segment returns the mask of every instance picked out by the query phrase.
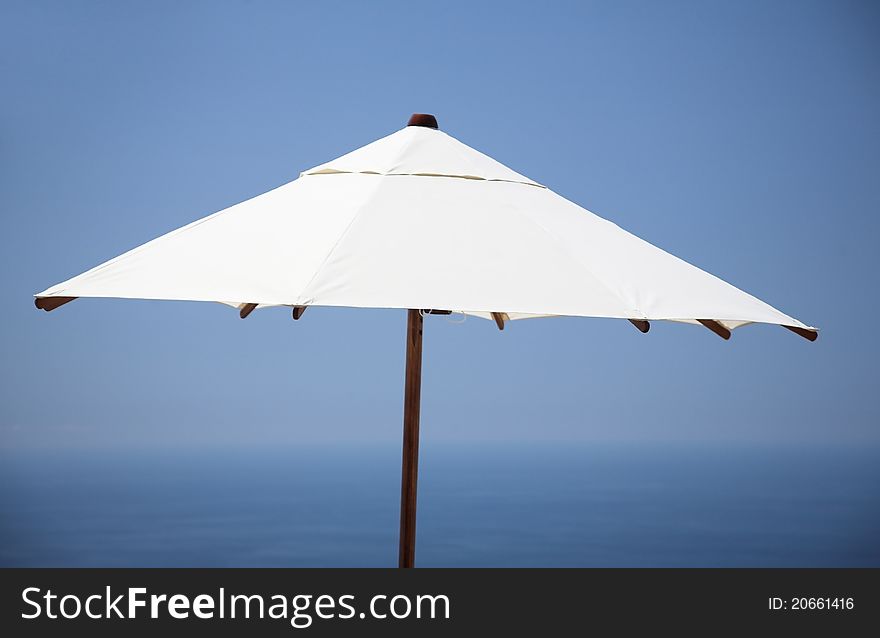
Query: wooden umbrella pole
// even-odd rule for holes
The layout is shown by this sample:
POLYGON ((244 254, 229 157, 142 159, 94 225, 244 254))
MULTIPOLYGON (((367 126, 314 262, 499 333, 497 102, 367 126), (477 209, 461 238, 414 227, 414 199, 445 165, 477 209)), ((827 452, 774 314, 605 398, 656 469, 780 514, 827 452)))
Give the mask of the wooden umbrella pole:
POLYGON ((414 566, 416 521, 420 404, 423 318, 419 310, 409 309, 407 320, 406 365, 402 459, 399 558, 399 568, 410 568, 414 566))

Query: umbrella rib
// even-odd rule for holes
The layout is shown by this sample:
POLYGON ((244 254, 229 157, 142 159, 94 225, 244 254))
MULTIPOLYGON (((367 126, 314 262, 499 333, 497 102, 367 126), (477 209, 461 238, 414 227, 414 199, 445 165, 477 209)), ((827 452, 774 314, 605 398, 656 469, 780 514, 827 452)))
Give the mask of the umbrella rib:
POLYGON ((782 327, 787 329, 811 342, 815 341, 818 337, 818 331, 801 328, 796 326, 782 325, 782 327))
POLYGON ((650 323, 648 320, 628 319, 629 322, 637 328, 640 332, 644 333, 648 333, 650 329, 650 323))
POLYGON ((38 297, 34 299, 36 308, 49 312, 57 308, 78 298, 79 297, 38 297))
POLYGON ((725 340, 729 340, 731 336, 731 331, 718 321, 709 319, 697 319, 698 322, 725 340))
POLYGON ((241 319, 244 319, 248 317, 258 305, 257 303, 244 303, 240 308, 239 314, 241 319))
POLYGON ((500 331, 504 331, 505 321, 509 321, 509 317, 507 313, 497 312, 491 312, 491 315, 500 331))

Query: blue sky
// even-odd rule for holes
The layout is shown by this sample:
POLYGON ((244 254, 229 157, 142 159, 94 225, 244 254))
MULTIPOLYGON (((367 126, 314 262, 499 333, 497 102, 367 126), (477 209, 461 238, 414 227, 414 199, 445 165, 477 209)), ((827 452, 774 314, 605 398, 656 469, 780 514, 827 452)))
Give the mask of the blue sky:
POLYGON ((216 304, 82 300, 47 315, 33 309, 32 294, 178 226, 289 181, 308 168, 396 130, 416 111, 434 113, 448 133, 650 241, 823 330, 814 345, 771 325, 745 327, 726 343, 703 328, 658 323, 644 336, 623 321, 560 319, 518 322, 503 332, 475 318, 459 326, 431 317, 425 327, 422 440, 806 442, 880 445, 876 335, 880 185, 880 11, 870 2, 586 3, 3 2, 0 8, 0 64, 4 97, 0 102, 0 190, 3 327, 0 343, 0 448, 99 446, 175 447, 313 441, 398 441, 401 426, 405 312, 314 308, 295 324, 284 311, 262 311, 241 322, 234 310, 216 304))

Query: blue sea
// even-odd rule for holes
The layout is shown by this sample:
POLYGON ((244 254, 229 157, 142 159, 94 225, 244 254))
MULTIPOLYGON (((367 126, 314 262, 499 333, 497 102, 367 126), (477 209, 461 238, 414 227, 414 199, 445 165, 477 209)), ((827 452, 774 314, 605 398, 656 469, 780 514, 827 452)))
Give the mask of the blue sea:
MULTIPOLYGON (((417 562, 421 566, 880 566, 880 466, 876 448, 776 445, 636 443, 445 444, 423 441, 420 469, 417 562)), ((395 566, 397 553, 400 455, 399 443, 226 449, 4 451, 0 457, 0 566, 395 566)))

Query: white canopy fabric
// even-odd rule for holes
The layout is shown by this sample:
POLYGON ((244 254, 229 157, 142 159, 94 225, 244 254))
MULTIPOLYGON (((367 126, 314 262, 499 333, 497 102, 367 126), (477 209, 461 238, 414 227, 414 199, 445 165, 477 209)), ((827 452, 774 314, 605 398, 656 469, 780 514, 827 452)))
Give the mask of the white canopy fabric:
POLYGON ((502 312, 510 319, 555 315, 691 322, 714 320, 730 330, 752 322, 776 324, 812 331, 816 330, 712 275, 648 243, 440 131, 422 126, 411 126, 301 174, 298 180, 179 228, 38 294, 38 306, 44 298, 99 297, 216 301, 235 306, 336 306, 450 310, 486 318, 502 312))

